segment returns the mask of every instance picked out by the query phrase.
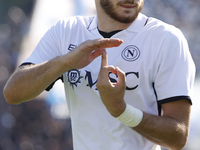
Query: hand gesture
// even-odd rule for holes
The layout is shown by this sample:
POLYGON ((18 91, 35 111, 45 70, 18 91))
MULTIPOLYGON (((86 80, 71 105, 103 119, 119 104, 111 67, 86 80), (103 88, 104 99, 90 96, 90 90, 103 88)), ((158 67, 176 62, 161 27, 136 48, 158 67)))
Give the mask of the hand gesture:
POLYGON ((103 50, 106 48, 116 47, 120 45, 124 41, 117 39, 108 39, 104 38, 106 39, 87 40, 89 41, 84 42, 81 44, 76 48, 67 54, 62 57, 64 57, 64 61, 69 70, 74 69, 79 69, 84 67, 91 63, 94 59, 101 55, 103 50))
POLYGON ((126 87, 126 84, 125 73, 122 71, 117 67, 116 68, 113 66, 108 66, 108 60, 106 51, 102 51, 102 60, 101 67, 97 83, 96 85, 98 90, 100 94, 101 99, 105 106, 112 116, 117 117, 121 115, 124 111, 126 107, 126 104, 124 100, 124 96, 126 87), (109 78, 108 75, 110 71, 118 76, 118 82, 116 83, 112 83, 109 78))

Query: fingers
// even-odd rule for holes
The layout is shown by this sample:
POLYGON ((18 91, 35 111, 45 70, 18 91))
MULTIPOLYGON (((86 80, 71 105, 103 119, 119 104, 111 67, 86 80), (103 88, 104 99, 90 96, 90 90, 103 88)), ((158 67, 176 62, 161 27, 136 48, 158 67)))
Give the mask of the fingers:
POLYGON ((125 74, 122 70, 117 67, 112 66, 108 66, 108 57, 106 51, 104 51, 106 50, 102 51, 102 56, 101 67, 99 75, 98 82, 101 83, 99 82, 106 84, 110 84, 110 85, 112 84, 109 79, 108 76, 109 72, 111 72, 117 75, 118 79, 118 80, 117 84, 114 85, 122 85, 124 86, 126 82, 126 79, 125 74))
POLYGON ((107 53, 104 49, 104 51, 102 51, 102 56, 101 67, 100 72, 101 74, 105 74, 107 77, 109 72, 116 73, 117 73, 117 71, 115 67, 110 65, 109 67, 108 64, 108 58, 107 53))
POLYGON ((101 66, 99 74, 99 79, 98 77, 99 82, 102 81, 100 82, 104 81, 107 81, 108 79, 108 72, 109 74, 108 65, 108 61, 107 54, 105 50, 104 51, 103 49, 102 54, 101 66))
POLYGON ((105 49, 98 49, 94 51, 91 53, 91 56, 92 60, 93 60, 99 56, 102 55, 102 51, 105 51, 105 49))
POLYGON ((108 65, 108 58, 107 53, 104 49, 104 51, 102 51, 102 55, 101 68, 109 66, 108 65))
POLYGON ((119 39, 109 39, 105 38, 103 39, 89 40, 83 43, 82 44, 84 50, 91 51, 99 49, 111 48, 112 47, 117 47, 123 43, 123 41, 119 39))
POLYGON ((117 67, 116 68, 116 73, 118 77, 118 82, 122 84, 120 85, 125 85, 126 81, 126 76, 124 72, 120 69, 117 67))

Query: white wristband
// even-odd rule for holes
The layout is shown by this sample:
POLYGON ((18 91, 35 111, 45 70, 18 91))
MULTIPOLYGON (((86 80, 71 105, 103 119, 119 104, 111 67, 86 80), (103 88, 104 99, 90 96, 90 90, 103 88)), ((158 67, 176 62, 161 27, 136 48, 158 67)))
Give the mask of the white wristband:
POLYGON ((143 117, 143 113, 142 111, 138 109, 133 107, 133 106, 127 104, 126 107, 125 111, 118 117, 117 118, 118 120, 124 123, 128 126, 131 127, 135 127, 141 122, 143 117))

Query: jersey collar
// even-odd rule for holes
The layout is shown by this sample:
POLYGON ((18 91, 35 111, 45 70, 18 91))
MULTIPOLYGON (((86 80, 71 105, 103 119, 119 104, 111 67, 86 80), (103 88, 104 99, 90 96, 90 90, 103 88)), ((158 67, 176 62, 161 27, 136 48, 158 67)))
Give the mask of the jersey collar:
MULTIPOLYGON (((145 24, 148 18, 148 17, 140 13, 134 22, 126 29, 127 31, 136 32, 136 33, 139 32, 142 27, 144 27, 145 24)), ((93 17, 93 18, 89 26, 88 25, 88 30, 98 29, 97 28, 97 16, 93 17)))

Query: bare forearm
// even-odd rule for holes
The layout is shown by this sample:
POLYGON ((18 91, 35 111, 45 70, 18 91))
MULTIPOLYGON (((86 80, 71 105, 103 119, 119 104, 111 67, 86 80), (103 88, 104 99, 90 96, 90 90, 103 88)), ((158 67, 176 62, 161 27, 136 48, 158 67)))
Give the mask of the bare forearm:
POLYGON ((60 62, 59 57, 58 57, 48 62, 46 62, 36 65, 32 65, 27 67, 23 67, 23 66, 17 69, 10 78, 4 88, 4 95, 7 102, 13 104, 18 104, 25 101, 32 99, 37 96, 49 85, 62 74, 64 73, 64 71, 60 62))
POLYGON ((176 150, 180 150, 185 144, 187 140, 188 130, 187 131, 187 126, 184 124, 179 123, 178 121, 173 118, 169 117, 159 116, 155 116, 144 113, 143 119, 142 121, 137 127, 133 128, 135 130, 149 140, 157 144, 169 149, 176 150))
POLYGON ((89 40, 84 42, 78 46, 78 47, 66 54, 55 58, 50 61, 42 63, 42 64, 30 66, 26 68, 18 68, 10 78, 5 86, 4 91, 4 96, 7 102, 13 104, 18 104, 25 101, 29 100, 39 95, 40 93, 63 73, 72 69, 79 69, 84 67, 91 63, 94 59, 100 56, 105 48, 116 47, 120 45, 124 41, 117 39, 97 39, 93 40, 89 40))

